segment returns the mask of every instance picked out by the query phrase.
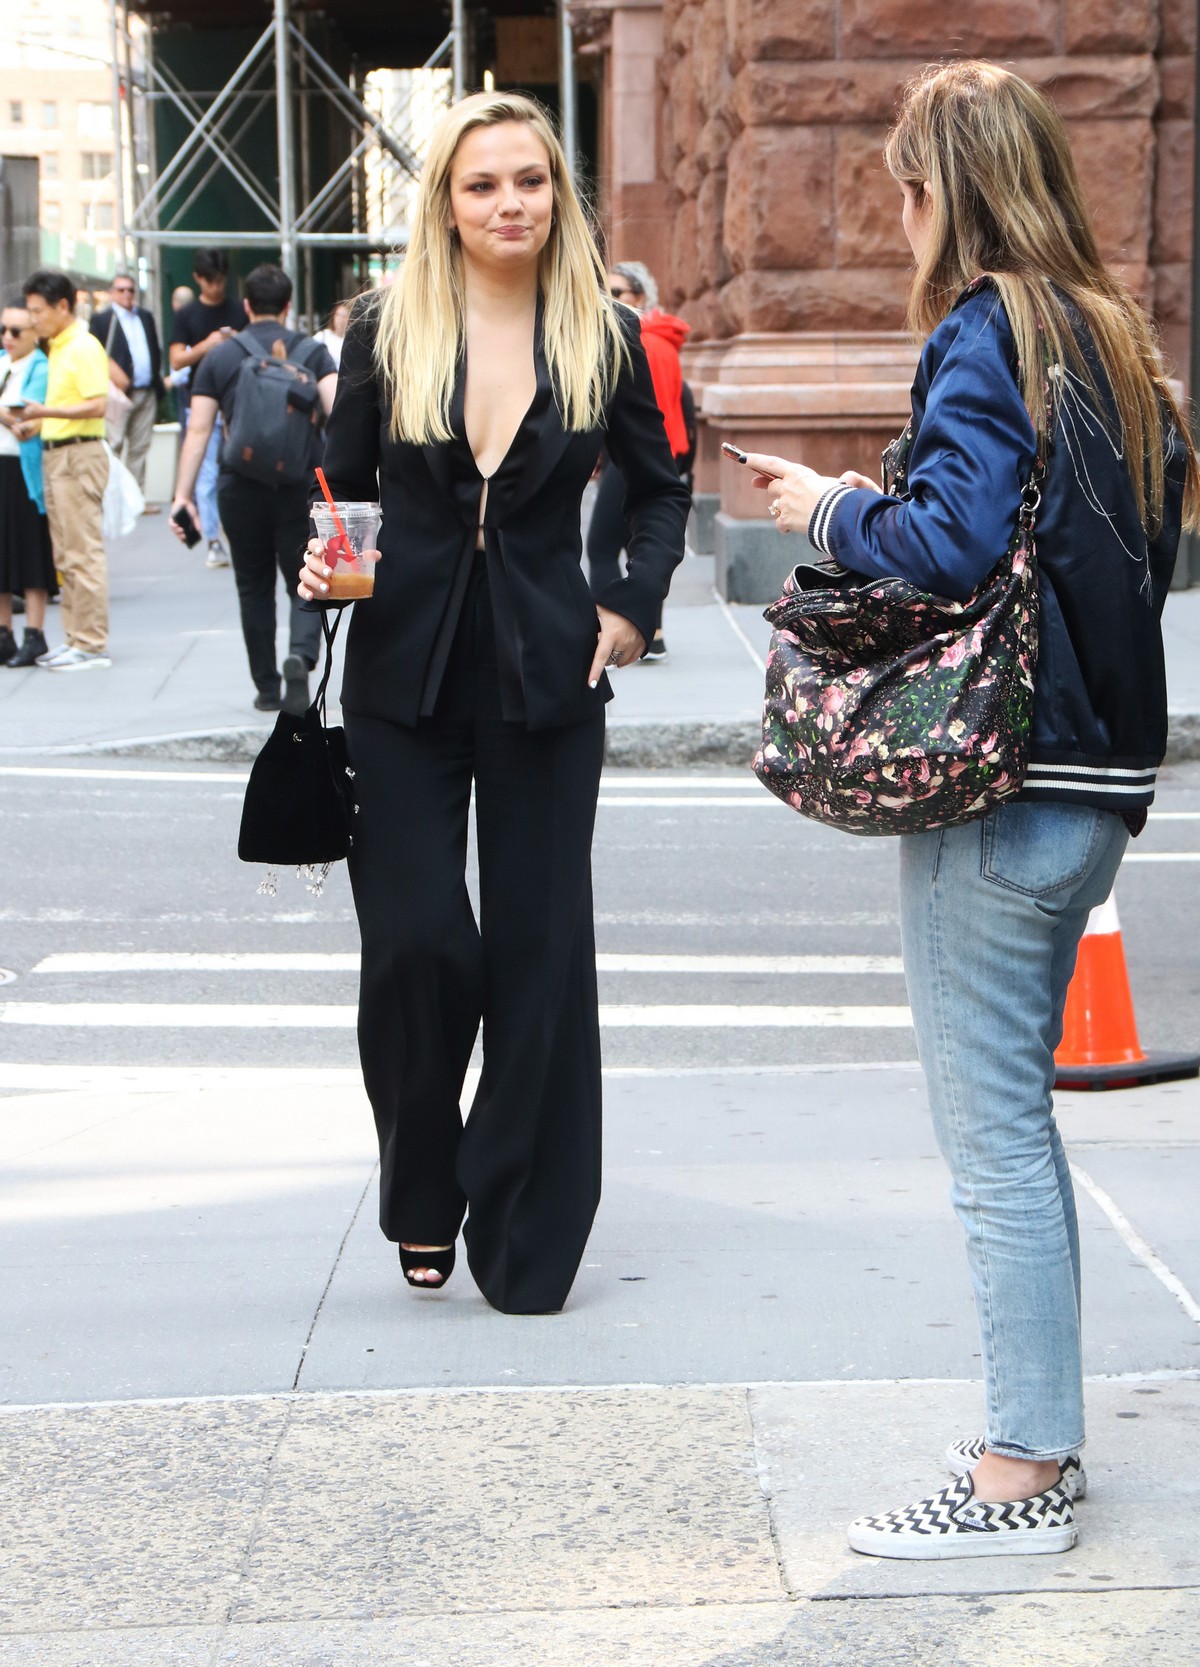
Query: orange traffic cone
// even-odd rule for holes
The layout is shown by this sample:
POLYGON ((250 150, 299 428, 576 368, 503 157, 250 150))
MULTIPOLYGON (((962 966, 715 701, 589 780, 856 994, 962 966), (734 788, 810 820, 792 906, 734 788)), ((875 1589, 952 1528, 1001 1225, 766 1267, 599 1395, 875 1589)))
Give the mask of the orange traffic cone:
POLYGON ((1076 966, 1065 1005, 1062 1040, 1055 1055, 1057 1089, 1104 1090, 1199 1076, 1200 1056, 1145 1055, 1139 1043, 1115 900, 1111 894, 1106 902, 1091 912, 1079 949, 1076 966))

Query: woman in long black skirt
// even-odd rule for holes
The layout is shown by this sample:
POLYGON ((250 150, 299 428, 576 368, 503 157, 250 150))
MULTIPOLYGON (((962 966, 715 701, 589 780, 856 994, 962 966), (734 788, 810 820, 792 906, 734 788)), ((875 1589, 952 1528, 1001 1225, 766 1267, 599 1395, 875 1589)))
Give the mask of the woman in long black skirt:
POLYGON ((0 665, 18 668, 33 666, 39 656, 48 652, 44 631, 46 604, 54 585, 54 567, 41 478, 41 445, 31 425, 22 422, 22 407, 27 403, 44 402, 49 362, 37 343, 24 305, 6 306, 0 316, 3 332, 0 360, 0 665), (13 633, 13 592, 25 595, 25 629, 19 646, 13 633))

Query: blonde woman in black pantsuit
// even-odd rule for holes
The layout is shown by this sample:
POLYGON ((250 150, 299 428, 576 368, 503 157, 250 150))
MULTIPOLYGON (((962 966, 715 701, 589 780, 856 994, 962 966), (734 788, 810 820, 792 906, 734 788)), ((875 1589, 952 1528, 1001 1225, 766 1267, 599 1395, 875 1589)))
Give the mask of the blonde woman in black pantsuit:
MULTIPOLYGON (((353 609, 342 700, 359 804, 350 869, 363 941, 358 1041, 381 1148, 381 1225, 413 1286, 433 1288, 448 1279, 463 1213, 469 1265, 487 1301, 507 1313, 550 1312, 565 1304, 600 1195, 601 1084, 589 860, 611 668, 639 658, 681 553, 688 502, 664 433, 634 314, 614 303, 552 127, 536 103, 512 94, 478 94, 452 107, 432 143, 405 264, 393 288, 358 302, 346 335, 324 466, 334 497, 382 501, 381 553, 373 598, 353 609), (628 482, 629 572, 593 601, 581 569, 580 501, 603 441, 628 482), (474 786, 480 871, 480 919, 476 922, 465 883, 467 820, 474 786), (482 1019, 483 1075, 464 1128, 458 1097, 482 1019)), ((299 594, 320 601, 329 575, 316 541, 310 543, 299 594)))

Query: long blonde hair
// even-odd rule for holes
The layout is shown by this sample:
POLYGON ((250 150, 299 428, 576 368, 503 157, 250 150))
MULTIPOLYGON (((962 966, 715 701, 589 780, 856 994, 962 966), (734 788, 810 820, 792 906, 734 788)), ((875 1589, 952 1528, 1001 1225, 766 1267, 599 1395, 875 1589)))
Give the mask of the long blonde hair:
POLYGON ((932 220, 910 294, 909 321, 918 336, 927 336, 946 317, 964 287, 982 274, 995 281, 1014 334, 1022 392, 1040 442, 1048 438, 1043 384, 1047 361, 1075 371, 1095 389, 1062 297, 1083 317, 1112 390, 1121 429, 1120 438, 1144 527, 1155 532, 1161 523, 1164 471, 1162 424, 1165 407, 1186 451, 1185 525, 1200 523, 1200 470, 1186 421, 1165 379, 1152 326, 1132 294, 1104 266, 1062 122, 1048 100, 1020 77, 984 60, 929 67, 908 86, 884 153, 892 177, 920 194, 930 184, 932 220))
POLYGON ((375 362, 391 401, 391 437, 423 444, 451 439, 450 408, 458 362, 464 347, 465 291, 462 250, 451 230, 450 179, 452 162, 462 138, 473 129, 511 122, 528 125, 548 153, 554 203, 554 220, 539 259, 539 286, 543 300, 544 349, 560 411, 567 429, 582 431, 597 427, 629 351, 607 286, 606 271, 569 174, 563 150, 548 116, 535 101, 522 95, 498 92, 469 95, 451 107, 435 128, 421 181, 406 258, 394 284, 380 297, 375 362))

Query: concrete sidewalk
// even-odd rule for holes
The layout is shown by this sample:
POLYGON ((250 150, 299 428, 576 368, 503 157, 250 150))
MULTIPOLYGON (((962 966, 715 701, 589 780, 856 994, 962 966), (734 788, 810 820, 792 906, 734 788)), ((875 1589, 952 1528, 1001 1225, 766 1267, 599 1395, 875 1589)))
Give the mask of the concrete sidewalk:
MULTIPOLYGON (((112 670, 65 676, 0 668, 0 756, 88 753, 233 761, 253 759, 272 725, 252 709, 253 689, 246 664, 231 571, 205 569, 202 548, 185 551, 159 516, 144 519, 131 537, 110 547, 112 670)), ((608 761, 634 767, 748 763, 756 744, 763 683, 761 664, 770 632, 757 606, 726 606, 712 591, 712 559, 689 554, 676 577, 663 619, 671 657, 665 664, 639 664, 614 675, 616 697, 609 707, 608 761)), ((1200 589, 1170 594, 1164 622, 1172 719, 1169 759, 1200 757, 1200 589)), ((52 644, 59 640, 57 616, 52 608, 47 633, 52 644)))
POLYGON ((858 1557, 845 1546, 846 1520, 940 1487, 946 1438, 978 1427, 981 1387, 957 1375, 973 1324, 957 1236, 911 1068, 820 1077, 823 1118, 799 1123, 795 1076, 699 1074, 678 1081, 668 1122, 661 1075, 610 1075, 612 1143, 629 1154, 612 1173, 585 1269, 564 1315, 516 1320, 491 1313, 461 1269, 444 1294, 407 1293, 372 1221, 374 1150, 354 1073, 284 1073, 159 1071, 1 1066, 0 1240, 6 1405, 0 1408, 0 1509, 5 1523, 0 1662, 33 1667, 401 1667, 865 1667, 940 1662, 949 1667, 1188 1667, 1199 1622, 1196 1321, 1096 1200, 1110 1187, 1193 1291, 1200 1286, 1190 1189, 1163 1190, 1162 1165, 1184 1178, 1200 1153, 1200 1090, 1192 1083, 1061 1101, 1063 1133, 1089 1184, 1079 1191, 1087 1277, 1089 1497, 1078 1509, 1082 1541, 1071 1555, 905 1564, 858 1557), (775 1155, 768 1166, 747 1149, 732 1108, 749 1094, 775 1155), (881 1277, 905 1280, 901 1320, 880 1309, 881 1277), (881 1376, 880 1327, 894 1367, 881 1376))

